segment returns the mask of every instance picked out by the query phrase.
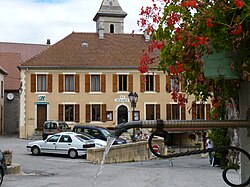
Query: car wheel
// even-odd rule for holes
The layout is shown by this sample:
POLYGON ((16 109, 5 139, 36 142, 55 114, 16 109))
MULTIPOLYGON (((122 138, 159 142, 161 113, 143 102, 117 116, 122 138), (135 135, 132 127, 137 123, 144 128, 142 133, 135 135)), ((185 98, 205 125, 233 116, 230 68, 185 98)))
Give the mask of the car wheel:
POLYGON ((1 168, 0 170, 0 186, 1 186, 3 179, 3 172, 1 168))
POLYGON ((72 149, 70 150, 69 150, 68 154, 70 158, 74 159, 75 158, 78 156, 77 151, 72 149))
POLYGON ((31 149, 33 155, 37 155, 35 156, 40 155, 40 149, 36 146, 32 147, 32 151, 31 149))

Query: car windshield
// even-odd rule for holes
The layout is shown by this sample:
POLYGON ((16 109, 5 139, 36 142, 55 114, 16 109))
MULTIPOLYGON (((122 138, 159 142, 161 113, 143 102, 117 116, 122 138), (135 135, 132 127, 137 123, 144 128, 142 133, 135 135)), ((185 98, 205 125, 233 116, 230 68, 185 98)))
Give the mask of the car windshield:
POLYGON ((81 142, 85 142, 86 140, 90 140, 90 138, 86 136, 82 135, 76 135, 75 137, 81 141, 81 142))
POLYGON ((110 132, 106 129, 101 129, 101 130, 105 137, 109 137, 110 136, 110 132))

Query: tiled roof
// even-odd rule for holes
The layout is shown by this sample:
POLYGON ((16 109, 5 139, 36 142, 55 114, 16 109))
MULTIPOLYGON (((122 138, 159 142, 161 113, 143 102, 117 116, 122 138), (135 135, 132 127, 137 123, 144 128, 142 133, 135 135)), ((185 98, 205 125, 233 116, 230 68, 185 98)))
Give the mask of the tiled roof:
POLYGON ((17 67, 18 66, 21 64, 21 54, 19 53, 0 53, 0 65, 6 70, 8 74, 5 78, 5 90, 17 90, 19 89, 20 81, 20 73, 17 67))
POLYGON ((20 53, 21 55, 22 62, 23 62, 40 53, 49 47, 49 45, 34 44, 16 43, 0 42, 0 52, 9 52, 20 53))
POLYGON ((27 61, 21 65, 21 68, 28 67, 45 67, 86 68, 113 68, 132 67, 134 68, 138 66, 140 62, 140 58, 143 52, 147 47, 147 43, 145 40, 144 35, 120 34, 113 34, 105 33, 104 39, 98 39, 98 33, 76 33, 74 32, 69 35, 40 54, 27 61))

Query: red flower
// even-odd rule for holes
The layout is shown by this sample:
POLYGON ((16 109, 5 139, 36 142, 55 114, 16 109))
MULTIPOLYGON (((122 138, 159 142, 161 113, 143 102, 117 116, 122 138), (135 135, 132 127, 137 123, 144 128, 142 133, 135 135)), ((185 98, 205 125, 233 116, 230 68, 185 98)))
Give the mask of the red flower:
POLYGON ((239 8, 242 8, 244 6, 244 2, 241 0, 236 0, 234 1, 235 5, 239 8))
POLYGON ((148 72, 148 68, 145 64, 141 64, 138 68, 138 69, 140 72, 140 73, 144 74, 142 73, 147 73, 148 72))
POLYGON ((242 33, 242 25, 240 24, 236 24, 233 28, 233 30, 231 30, 231 34, 236 35, 238 35, 242 33))
POLYGON ((211 18, 208 18, 206 21, 206 26, 209 27, 213 27, 213 24, 211 18))

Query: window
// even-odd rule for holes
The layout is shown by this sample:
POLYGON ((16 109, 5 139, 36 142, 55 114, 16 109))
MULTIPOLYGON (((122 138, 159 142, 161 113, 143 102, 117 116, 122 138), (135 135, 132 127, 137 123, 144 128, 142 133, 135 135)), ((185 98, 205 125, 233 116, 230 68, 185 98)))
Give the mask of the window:
POLYGON ((47 76, 45 75, 41 75, 43 74, 39 75, 41 74, 37 75, 37 91, 40 92, 46 92, 47 90, 47 76))
POLYGON ((100 92, 100 75, 91 75, 91 91, 94 92, 100 92))
POLYGON ((119 91, 127 91, 128 80, 127 77, 129 76, 125 75, 119 75, 118 79, 119 83, 119 91))
POLYGON ((98 104, 86 104, 86 122, 88 123, 92 121, 95 122, 105 122, 107 121, 107 117, 106 104, 100 104, 96 103, 98 104))
POLYGON ((210 105, 211 104, 206 104, 200 103, 202 104, 194 104, 192 107, 192 119, 209 119, 210 105))
MULTIPOLYGON (((59 106, 58 111, 58 117, 59 121, 64 121, 79 122, 80 120, 80 105, 78 104, 66 104, 64 105, 62 104, 57 105, 59 106)), ((69 127, 68 126, 66 123, 60 123, 60 128, 64 129, 69 127)))
POLYGON ((154 75, 146 75, 146 91, 154 91, 154 75))
POLYGON ((171 76, 171 91, 175 90, 175 91, 179 92, 179 78, 176 76, 171 76))
POLYGON ((180 118, 180 106, 177 104, 167 104, 167 109, 166 107, 167 112, 166 110, 167 116, 167 120, 179 120, 180 118))
POLYGON ((73 113, 74 115, 74 106, 72 105, 65 105, 65 121, 74 121, 73 115, 74 117, 73 113))
POLYGON ((110 26, 110 33, 114 33, 114 25, 112 23, 110 26))
POLYGON ((61 135, 54 135, 48 139, 47 142, 57 142, 60 136, 61 135))
POLYGON ((37 74, 31 74, 31 92, 52 92, 52 74, 39 73, 37 74))
POLYGON ((62 135, 59 141, 59 142, 64 143, 64 142, 67 143, 71 143, 72 141, 71 137, 68 135, 62 135))
POLYGON ((92 121, 100 121, 100 105, 99 104, 96 104, 92 105, 92 121))
POLYGON ((160 119, 160 105, 158 104, 146 104, 146 120, 153 120, 160 119))
POLYGON ((172 104, 171 107, 171 119, 175 120, 176 118, 176 120, 180 119, 180 108, 178 104, 172 104))
POLYGON ((74 75, 65 75, 65 91, 68 92, 74 92, 75 91, 74 84, 75 86, 74 79, 74 75))

